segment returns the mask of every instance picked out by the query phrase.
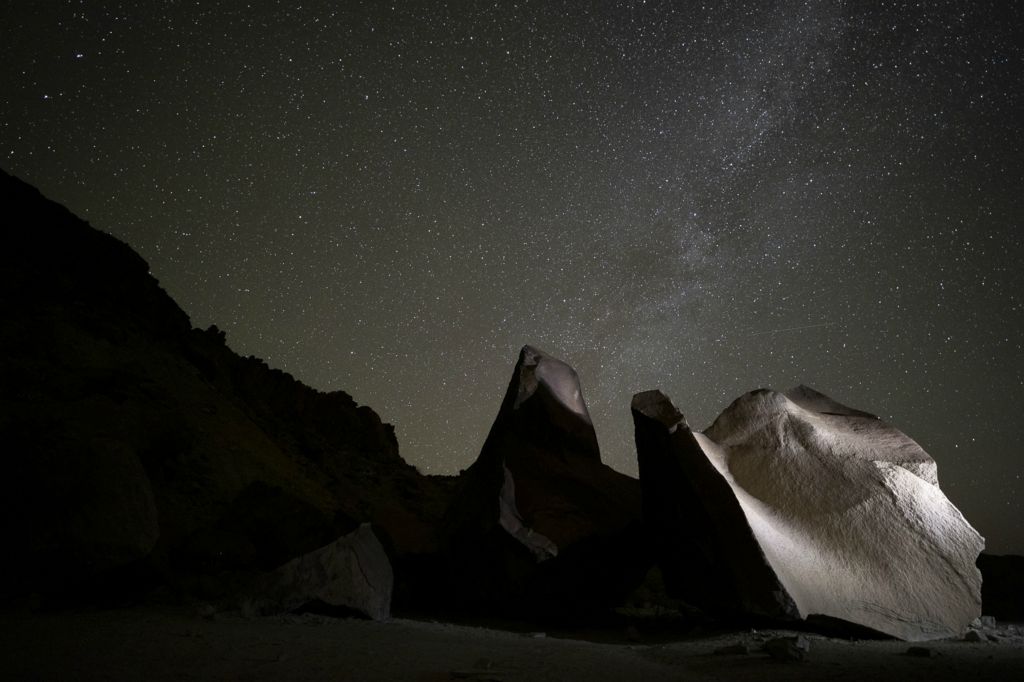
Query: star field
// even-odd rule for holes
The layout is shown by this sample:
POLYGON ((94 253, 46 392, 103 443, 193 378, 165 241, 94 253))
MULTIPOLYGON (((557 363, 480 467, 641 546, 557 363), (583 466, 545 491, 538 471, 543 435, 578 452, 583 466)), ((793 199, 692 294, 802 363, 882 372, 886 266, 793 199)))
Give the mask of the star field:
POLYGON ((806 384, 852 406, 878 413, 917 440, 937 460, 942 487, 997 552, 1024 553, 1022 440, 1024 292, 1024 135, 1024 9, 1005 2, 650 2, 263 3, 8 3, 0 14, 0 164, 139 251, 197 327, 217 323, 237 352, 257 355, 318 389, 343 389, 394 423, 403 456, 426 473, 452 473, 472 463, 494 418, 519 348, 527 342, 571 363, 578 370, 607 464, 636 474, 629 405, 632 392, 659 387, 671 396, 695 428, 704 428, 730 401, 750 389, 806 384))

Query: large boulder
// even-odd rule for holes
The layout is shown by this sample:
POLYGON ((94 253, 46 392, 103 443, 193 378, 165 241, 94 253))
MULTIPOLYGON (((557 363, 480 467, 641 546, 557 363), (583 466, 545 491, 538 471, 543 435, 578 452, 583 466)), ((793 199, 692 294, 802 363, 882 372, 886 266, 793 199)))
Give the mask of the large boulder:
POLYGON ((312 604, 350 610, 375 620, 389 619, 394 577, 388 556, 369 524, 362 524, 357 530, 321 548, 292 560, 271 572, 259 581, 255 601, 259 612, 268 613, 291 611, 312 604))
POLYGON ((569 365, 527 345, 521 350, 507 393, 479 457, 464 474, 444 524, 451 558, 450 577, 456 591, 477 607, 502 600, 520 605, 529 602, 600 601, 628 582, 639 557, 639 538, 640 498, 638 481, 602 464, 596 436, 575 371, 569 365))
POLYGON ((980 575, 974 564, 984 541, 939 489, 935 463, 913 440, 873 415, 844 406, 804 386, 782 393, 763 389, 746 394, 730 405, 704 433, 694 433, 669 399, 656 390, 635 395, 632 403, 646 522, 654 532, 667 585, 680 596, 706 607, 717 607, 780 618, 828 616, 911 641, 957 636, 981 612, 980 575))

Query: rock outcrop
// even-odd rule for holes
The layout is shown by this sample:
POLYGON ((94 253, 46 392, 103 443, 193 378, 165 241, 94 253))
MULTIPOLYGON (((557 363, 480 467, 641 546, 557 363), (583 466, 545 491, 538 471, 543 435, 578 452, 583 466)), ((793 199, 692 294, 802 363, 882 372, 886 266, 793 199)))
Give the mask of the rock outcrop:
POLYGON ((0 425, 4 469, 0 479, 0 540, 8 557, 0 571, 0 601, 30 593, 85 592, 93 579, 129 567, 207 599, 228 593, 242 573, 259 573, 324 545, 365 522, 373 522, 385 546, 396 558, 434 550, 434 530, 447 504, 449 487, 422 475, 401 459, 392 427, 343 392, 321 393, 253 357, 240 357, 226 345, 223 331, 192 329, 189 319, 152 277, 146 262, 123 242, 88 225, 29 186, 0 172, 0 200, 5 214, 0 236, 0 425))
POLYGON ((777 618, 832 617, 912 641, 955 636, 980 614, 980 575, 974 564, 984 541, 939 489, 934 461, 909 437, 872 415, 844 406, 808 388, 800 387, 784 393, 761 389, 740 397, 703 433, 694 433, 666 396, 656 391, 637 394, 632 402, 645 516, 656 539, 667 586, 681 597, 710 608, 720 607, 777 618))
POLYGON ((496 599, 516 604, 541 601, 558 602, 608 598, 641 558, 637 528, 640 515, 639 482, 602 464, 596 437, 575 370, 567 364, 527 345, 522 349, 502 405, 476 462, 465 472, 445 520, 456 593, 467 587, 476 591, 461 592, 465 603, 492 603, 496 599))
POLYGON ((394 579, 391 566, 386 553, 369 524, 362 524, 356 531, 312 552, 296 558, 271 572, 258 581, 253 596, 257 610, 262 613, 272 613, 292 611, 311 604, 351 610, 374 620, 385 620, 389 618, 394 579))

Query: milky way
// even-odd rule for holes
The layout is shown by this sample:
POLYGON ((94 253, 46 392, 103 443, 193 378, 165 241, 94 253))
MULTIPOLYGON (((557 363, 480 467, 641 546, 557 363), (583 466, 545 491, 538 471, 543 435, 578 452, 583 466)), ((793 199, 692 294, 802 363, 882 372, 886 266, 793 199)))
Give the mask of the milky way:
POLYGON ((495 414, 520 346, 534 344, 577 367, 606 461, 626 473, 637 472, 628 405, 633 391, 662 387, 699 429, 745 390, 807 384, 853 406, 876 412, 915 438, 937 459, 942 486, 997 551, 1024 552, 1022 459, 1024 243, 1023 12, 1018 3, 664 2, 625 3, 539 2, 453 3, 222 3, 152 3, 6 3, 0 18, 0 158, 4 167, 138 250, 197 326, 219 325, 236 351, 257 355, 319 389, 343 389, 395 424, 403 456, 426 473, 452 473, 473 461, 495 414))

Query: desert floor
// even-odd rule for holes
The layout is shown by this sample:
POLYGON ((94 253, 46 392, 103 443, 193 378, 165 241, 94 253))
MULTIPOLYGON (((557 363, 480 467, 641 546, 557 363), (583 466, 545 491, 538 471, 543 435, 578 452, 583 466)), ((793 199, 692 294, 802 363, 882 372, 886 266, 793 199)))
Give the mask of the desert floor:
POLYGON ((760 650, 767 639, 797 634, 780 630, 729 632, 694 637, 646 639, 637 632, 607 634, 598 642, 592 633, 516 632, 480 627, 403 619, 375 622, 310 614, 251 618, 231 613, 212 614, 183 608, 150 607, 56 614, 33 612, 0 614, 0 678, 14 680, 499 680, 579 680, 586 682, 609 680, 852 680, 872 682, 887 680, 1024 680, 1024 627, 1002 624, 984 631, 980 642, 946 640, 921 644, 928 655, 908 655, 909 643, 891 640, 845 640, 804 633, 811 647, 803 662, 778 662, 760 650), (724 653, 715 651, 736 644, 747 644, 751 653, 724 653))

